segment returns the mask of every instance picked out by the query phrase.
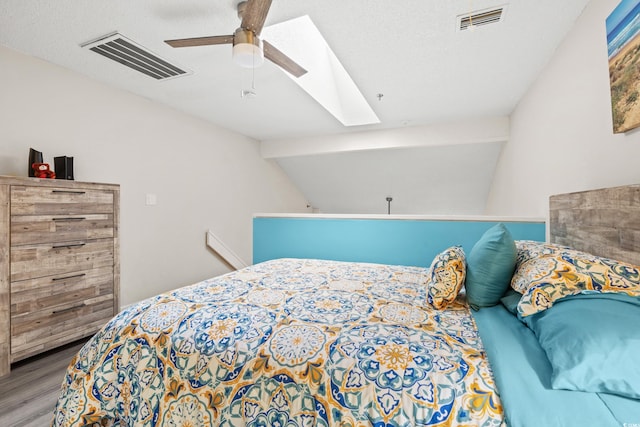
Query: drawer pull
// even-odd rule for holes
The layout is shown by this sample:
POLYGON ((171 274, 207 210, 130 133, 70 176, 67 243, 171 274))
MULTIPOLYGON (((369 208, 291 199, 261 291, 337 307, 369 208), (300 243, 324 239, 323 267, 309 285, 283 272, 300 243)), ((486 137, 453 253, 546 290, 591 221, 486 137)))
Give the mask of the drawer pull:
POLYGON ((52 248, 54 249, 67 248, 76 247, 80 247, 85 246, 86 243, 78 243, 74 244, 69 244, 53 245, 52 248))
POLYGON ((59 218, 53 218, 53 221, 79 221, 86 220, 86 217, 63 217, 59 218))
POLYGON ((72 311, 76 309, 84 307, 86 305, 83 303, 65 309, 57 310, 52 311, 52 314, 56 315, 57 314, 61 314, 63 313, 72 311))
POLYGON ((64 190, 52 190, 52 193, 72 194, 84 194, 87 192, 83 191, 64 190))
POLYGON ((64 277, 54 278, 51 279, 52 281, 53 282, 78 278, 86 276, 86 273, 80 273, 82 274, 78 274, 64 277))

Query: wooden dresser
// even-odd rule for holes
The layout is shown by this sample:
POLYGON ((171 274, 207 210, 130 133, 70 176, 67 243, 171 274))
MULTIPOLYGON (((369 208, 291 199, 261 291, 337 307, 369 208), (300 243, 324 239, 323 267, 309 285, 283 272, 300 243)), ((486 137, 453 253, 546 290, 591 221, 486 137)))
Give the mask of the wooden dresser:
POLYGON ((119 185, 88 183, 72 181, 0 176, 0 377, 9 373, 11 363, 92 334, 98 330, 119 311, 119 185))

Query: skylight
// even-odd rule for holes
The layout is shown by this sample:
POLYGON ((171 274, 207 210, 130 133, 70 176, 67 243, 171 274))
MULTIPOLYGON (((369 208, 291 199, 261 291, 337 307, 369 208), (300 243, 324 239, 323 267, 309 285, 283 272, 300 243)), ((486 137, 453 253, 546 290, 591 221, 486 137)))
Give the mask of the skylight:
POLYGON ((307 15, 264 28, 261 36, 293 59, 309 72, 299 78, 286 74, 345 126, 353 126, 380 123, 379 119, 360 91, 309 17, 307 15))

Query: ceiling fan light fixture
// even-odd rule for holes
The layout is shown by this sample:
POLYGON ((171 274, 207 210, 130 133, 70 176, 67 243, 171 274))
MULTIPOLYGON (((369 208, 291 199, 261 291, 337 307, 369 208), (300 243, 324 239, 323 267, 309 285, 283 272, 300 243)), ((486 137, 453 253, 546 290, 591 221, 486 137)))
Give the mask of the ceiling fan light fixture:
POLYGON ((234 32, 233 53, 233 61, 238 65, 247 68, 252 68, 261 66, 264 61, 264 54, 261 41, 252 31, 240 28, 239 28, 234 32))

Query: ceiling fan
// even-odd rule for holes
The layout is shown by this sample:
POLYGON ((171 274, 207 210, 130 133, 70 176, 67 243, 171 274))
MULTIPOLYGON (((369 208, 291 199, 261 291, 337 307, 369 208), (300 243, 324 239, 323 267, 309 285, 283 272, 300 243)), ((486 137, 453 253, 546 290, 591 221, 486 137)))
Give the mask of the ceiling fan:
POLYGON ((271 4, 273 0, 249 0, 240 2, 237 6, 238 16, 241 20, 241 26, 231 35, 210 36, 169 40, 164 41, 174 48, 210 45, 233 44, 233 58, 235 62, 244 67, 252 68, 261 65, 265 57, 295 77, 300 77, 305 74, 306 70, 282 52, 266 41, 259 38, 271 4))

